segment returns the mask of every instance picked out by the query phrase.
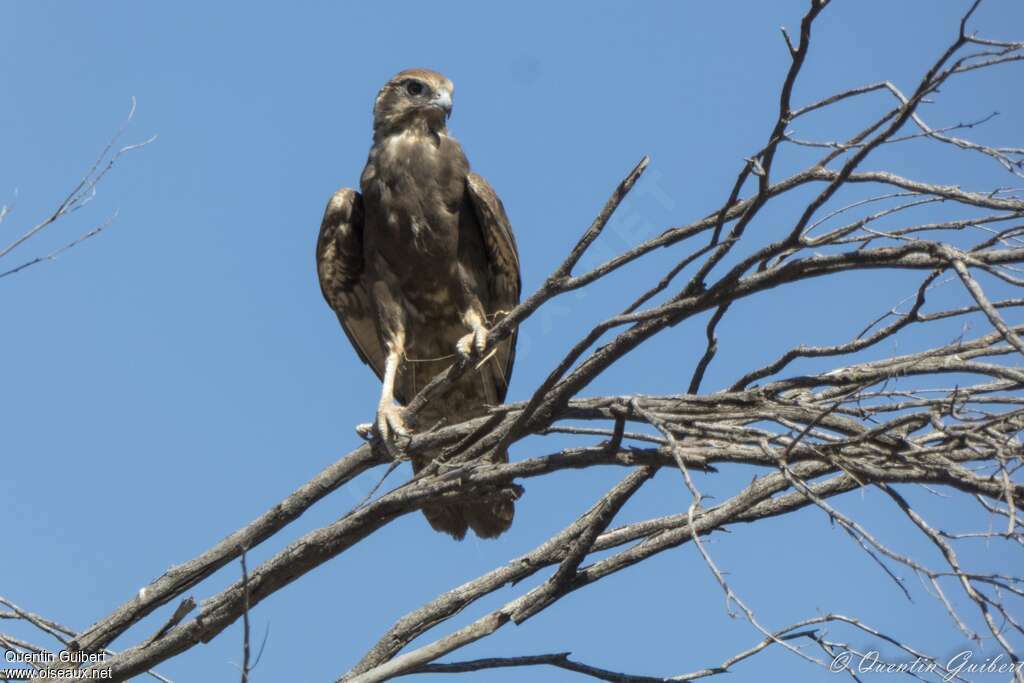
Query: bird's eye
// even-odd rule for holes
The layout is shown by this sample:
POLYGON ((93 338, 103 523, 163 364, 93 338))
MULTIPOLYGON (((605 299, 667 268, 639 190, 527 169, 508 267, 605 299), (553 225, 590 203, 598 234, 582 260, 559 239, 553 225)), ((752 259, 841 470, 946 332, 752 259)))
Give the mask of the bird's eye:
POLYGON ((423 84, 417 81, 409 81, 406 85, 406 89, 409 94, 413 96, 417 96, 422 95, 425 89, 423 84))

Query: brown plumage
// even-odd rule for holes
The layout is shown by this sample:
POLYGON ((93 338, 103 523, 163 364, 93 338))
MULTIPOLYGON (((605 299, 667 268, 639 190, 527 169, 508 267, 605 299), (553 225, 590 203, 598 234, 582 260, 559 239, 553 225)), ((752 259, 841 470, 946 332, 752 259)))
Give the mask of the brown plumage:
MULTIPOLYGON (((381 88, 374 104, 374 141, 360 181, 362 194, 348 188, 337 191, 328 203, 317 243, 317 268, 323 293, 361 359, 383 380, 376 421, 377 432, 390 445, 410 428, 428 428, 442 420, 451 425, 484 414, 487 406, 503 402, 514 362, 515 336, 489 346, 486 332, 498 318, 518 303, 520 291, 519 261, 515 240, 502 204, 486 180, 471 172, 460 144, 447 133, 446 121, 451 109, 452 83, 440 74, 421 68, 401 72, 381 88), (456 354, 486 360, 478 369, 469 369, 449 391, 428 403, 409 426, 401 404, 407 403, 432 377, 450 365, 456 354)), ((461 539, 470 527, 481 537, 494 538, 510 527, 515 509, 510 497, 428 508, 423 511, 433 528, 461 539)), ((413 471, 418 471, 439 454, 430 453, 413 457, 413 471)), ((507 453, 495 456, 507 462, 507 453)))

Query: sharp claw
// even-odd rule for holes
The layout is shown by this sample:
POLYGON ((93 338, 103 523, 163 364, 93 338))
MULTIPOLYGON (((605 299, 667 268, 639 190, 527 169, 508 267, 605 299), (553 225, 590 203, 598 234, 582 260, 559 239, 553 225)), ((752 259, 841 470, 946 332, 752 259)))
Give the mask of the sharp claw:
POLYGON ((412 441, 412 434, 405 432, 407 433, 397 433, 396 437, 393 441, 393 444, 396 450, 396 457, 405 458, 404 453, 412 441))
POLYGON ((392 433, 397 436, 405 437, 409 437, 409 431, 402 420, 396 416, 388 416, 387 423, 392 433))
POLYGON ((472 354, 473 333, 470 333, 459 340, 456 345, 456 352, 465 360, 469 360, 472 354))
POLYGON ((474 340, 477 353, 482 354, 486 348, 488 339, 488 330, 485 328, 479 328, 474 334, 474 340))
POLYGON ((404 408, 394 404, 386 404, 379 407, 376 419, 376 430, 382 440, 391 454, 397 457, 404 447, 399 441, 404 440, 406 446, 411 436, 410 431, 404 421, 404 408))
POLYGON ((485 328, 480 328, 460 338, 456 345, 456 351, 464 360, 469 360, 475 356, 479 356, 483 354, 487 346, 488 338, 488 330, 485 328))

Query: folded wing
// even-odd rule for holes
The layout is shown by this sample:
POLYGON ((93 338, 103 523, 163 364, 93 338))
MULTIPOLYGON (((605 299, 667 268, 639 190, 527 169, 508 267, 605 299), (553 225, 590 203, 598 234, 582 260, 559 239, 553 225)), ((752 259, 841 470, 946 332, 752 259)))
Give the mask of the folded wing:
MULTIPOLYGON (((488 260, 488 284, 492 310, 486 311, 489 315, 487 326, 491 327, 519 303, 521 287, 520 267, 517 246, 507 215, 501 202, 491 186, 483 177, 471 172, 467 176, 467 194, 471 201, 481 230, 488 260)), ((495 359, 497 367, 501 372, 498 400, 503 402, 514 363, 516 332, 498 345, 495 359)))
POLYGON ((344 188, 334 194, 327 205, 318 238, 316 251, 317 271, 324 298, 337 315, 341 325, 360 358, 372 368, 379 379, 383 374, 385 354, 376 329, 373 309, 364 278, 363 235, 363 206, 361 194, 352 189, 344 188))

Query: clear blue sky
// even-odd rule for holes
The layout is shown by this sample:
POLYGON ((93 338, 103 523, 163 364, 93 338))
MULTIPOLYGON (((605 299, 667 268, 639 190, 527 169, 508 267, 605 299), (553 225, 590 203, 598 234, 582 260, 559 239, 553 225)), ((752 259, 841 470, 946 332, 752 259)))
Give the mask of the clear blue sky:
MULTIPOLYGON (((0 203, 16 202, 0 233, 2 244, 47 214, 82 175, 137 97, 138 113, 123 141, 159 140, 122 160, 90 205, 21 250, 25 258, 47 252, 119 210, 111 229, 52 262, 0 281, 3 356, 0 592, 27 608, 82 629, 116 607, 171 565, 191 558, 259 514, 359 443, 352 426, 371 417, 380 386, 354 354, 318 291, 312 252, 325 200, 338 187, 356 185, 370 144, 371 104, 379 86, 402 67, 439 69, 457 84, 451 130, 502 197, 518 234, 525 292, 538 286, 590 221, 614 185, 644 153, 652 155, 651 169, 595 250, 604 256, 704 214, 724 199, 743 158, 761 147, 770 129, 788 56, 777 28, 797 29, 805 1, 520 3, 101 3, 9 0, 0 5, 0 203)), ((577 516, 623 471, 572 472, 529 482, 512 531, 497 542, 451 542, 412 514, 264 602, 252 614, 257 635, 270 626, 267 650, 253 680, 324 681, 341 674, 398 617, 441 592, 526 550, 577 516)), ((457 654, 461 658, 570 650, 586 663, 643 674, 671 675, 711 665, 760 639, 747 623, 727 618, 720 590, 692 548, 686 546, 570 597, 541 616, 457 654)), ((912 606, 851 541, 814 509, 716 537, 709 550, 762 620, 773 628, 824 611, 846 612, 942 654, 962 642, 938 603, 918 589, 912 606)), ((953 36, 964 1, 838 1, 821 17, 796 104, 856 85, 889 78, 908 91, 953 36)), ((913 276, 879 274, 870 281, 788 289, 736 306, 723 326, 725 343, 704 384, 711 391, 798 342, 839 342, 913 290, 913 276)), ((510 399, 523 399, 589 324, 645 290, 672 254, 659 254, 590 292, 554 303, 524 325, 510 399)), ((975 135, 983 141, 1019 145, 1024 104, 1019 68, 1006 67, 950 85, 928 116, 936 126, 1002 113, 975 135)), ((657 338, 587 392, 682 392, 703 346, 702 320, 657 338)), ((873 161, 918 179, 983 189, 1014 183, 992 163, 917 147, 873 161)), ((240 653, 238 624, 218 639, 158 668, 176 681, 231 681, 240 653)), ((841 507, 903 550, 937 561, 892 507, 860 492, 840 500, 841 507)), ((249 557, 251 567, 304 532, 340 517, 377 480, 375 472, 338 491, 249 557)), ((730 681, 831 680, 831 676, 782 652, 737 667, 730 681)), ((888 102, 879 97, 796 127, 802 137, 835 139, 852 132, 888 102)), ((1024 6, 1010 0, 986 0, 973 25, 992 38, 1024 37, 1024 6)), ((686 508, 689 498, 675 473, 663 472, 623 519, 686 508)), ((961 528, 978 516, 923 499, 935 523, 961 528)), ((743 468, 699 482, 710 493, 725 496, 753 474, 743 468)), ((520 593, 522 585, 475 605, 447 626, 462 624, 520 593)), ((148 636, 169 616, 166 607, 114 645, 124 647, 148 636)), ((233 564, 193 593, 205 599, 238 576, 233 564)), ((479 673, 472 680, 522 680, 525 671, 479 673)), ((568 680, 572 674, 535 668, 530 680, 568 680)), ((1021 557, 970 558, 1002 569, 1021 557)), ((759 225, 766 239, 789 227, 767 220, 759 225)), ((955 335, 958 323, 921 342, 941 343, 955 335)), ((783 157, 782 171, 806 156, 783 157)), ((540 453, 520 446, 512 457, 540 453)))

